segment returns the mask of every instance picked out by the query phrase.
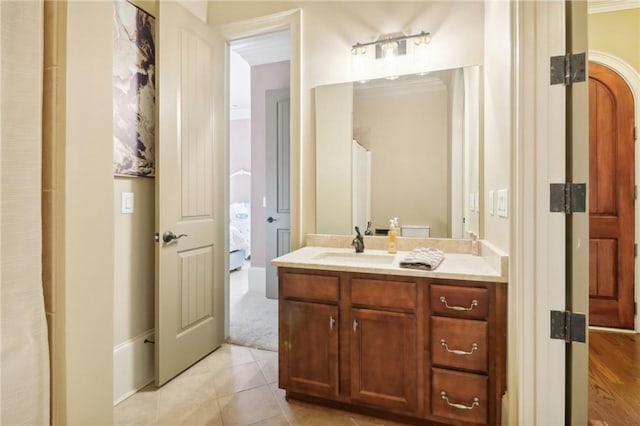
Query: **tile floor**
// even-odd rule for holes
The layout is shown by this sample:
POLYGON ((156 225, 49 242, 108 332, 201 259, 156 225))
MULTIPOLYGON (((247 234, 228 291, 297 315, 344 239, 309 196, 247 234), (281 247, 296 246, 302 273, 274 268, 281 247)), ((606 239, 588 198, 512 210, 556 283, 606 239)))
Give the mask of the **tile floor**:
POLYGON ((351 426, 370 425, 390 425, 395 423, 333 409, 324 408, 296 401, 285 401, 283 390, 277 388, 278 365, 277 353, 228 344, 224 345, 160 389, 150 385, 114 407, 114 425, 121 425, 280 425, 347 425, 351 426))

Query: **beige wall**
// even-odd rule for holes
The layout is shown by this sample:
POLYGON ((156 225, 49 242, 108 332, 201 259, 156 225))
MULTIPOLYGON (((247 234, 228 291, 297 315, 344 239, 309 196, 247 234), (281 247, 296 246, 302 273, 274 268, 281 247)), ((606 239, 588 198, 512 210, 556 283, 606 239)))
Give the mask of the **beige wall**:
MULTIPOLYGON (((509 252, 510 242, 510 219, 488 214, 489 190, 509 189, 511 177, 511 156, 512 132, 510 120, 512 102, 511 86, 512 82, 510 10, 510 3, 497 0, 493 0, 485 3, 485 23, 487 30, 485 35, 484 64, 484 139, 480 163, 484 165, 480 188, 484 189, 482 208, 484 212, 484 239, 488 240, 500 249, 509 252)), ((513 210, 509 207, 508 215, 512 216, 513 210)), ((509 204, 511 201, 511 191, 509 191, 509 204)))
MULTIPOLYGON (((350 49, 353 43, 369 41, 384 33, 402 31, 410 32, 431 31, 434 37, 430 45, 431 61, 425 69, 445 69, 469 65, 482 64, 484 47, 484 7, 482 2, 247 2, 216 1, 209 4, 208 22, 214 26, 301 7, 303 14, 302 35, 301 140, 292 142, 299 145, 299 150, 293 149, 291 153, 300 152, 300 203, 297 207, 301 213, 300 231, 301 241, 307 233, 315 232, 315 146, 314 111, 312 91, 315 86, 352 81, 350 49)), ((382 71, 373 69, 366 77, 372 78, 384 76, 382 71)), ((404 68, 407 73, 420 70, 420 66, 404 68)))
MULTIPOLYGON (((117 176, 113 178, 113 199, 114 243, 113 288, 114 300, 113 309, 114 329, 113 333, 114 399, 119 400, 125 394, 133 390, 130 384, 135 383, 140 386, 150 379, 151 365, 139 365, 152 357, 153 348, 143 343, 144 337, 154 329, 154 275, 155 250, 154 243, 155 221, 155 179, 134 177, 117 176), (121 211, 122 192, 134 193, 134 213, 124 215, 121 211), (143 383, 138 383, 141 377, 144 377, 143 383), (137 356, 121 355, 125 353, 137 356)), ((138 1, 131 2, 151 14, 156 15, 156 5, 154 1, 138 1)))
POLYGON ((114 182, 114 195, 113 199, 114 213, 114 335, 113 346, 124 343, 154 328, 154 258, 155 204, 155 179, 143 178, 115 177, 114 182), (121 211, 121 195, 124 192, 134 193, 134 213, 124 215, 121 211))
POLYGON ((613 12, 592 14, 588 15, 588 42, 589 50, 594 50, 608 53, 622 59, 640 73, 640 6, 639 8, 613 12))
POLYGON ((63 268, 63 278, 56 286, 62 290, 57 296, 57 302, 64 316, 64 322, 58 327, 57 344, 64 346, 63 370, 66 402, 62 419, 58 424, 110 424, 112 420, 113 369, 114 231, 112 159, 112 94, 111 89, 113 4, 109 2, 68 2, 67 7, 66 74, 66 110, 64 156, 58 158, 57 171, 64 177, 63 198, 60 214, 64 219, 65 239, 59 266, 63 268))
POLYGON ((372 152, 372 228, 388 228, 389 218, 398 217, 400 225, 430 225, 431 236, 439 238, 448 237, 450 228, 448 183, 449 179, 449 161, 448 157, 449 137, 448 95, 446 86, 441 84, 434 87, 417 87, 392 96, 372 95, 356 92, 354 98, 353 129, 359 134, 358 141, 372 152))
MULTIPOLYGON (((353 127, 352 123, 353 113, 353 83, 344 83, 333 85, 327 85, 316 88, 315 93, 316 122, 321 124, 316 127, 315 138, 321 144, 316 151, 316 228, 318 233, 350 235, 353 231, 351 227, 352 221, 352 151, 353 127)), ((367 224, 361 224, 362 228, 367 224)))

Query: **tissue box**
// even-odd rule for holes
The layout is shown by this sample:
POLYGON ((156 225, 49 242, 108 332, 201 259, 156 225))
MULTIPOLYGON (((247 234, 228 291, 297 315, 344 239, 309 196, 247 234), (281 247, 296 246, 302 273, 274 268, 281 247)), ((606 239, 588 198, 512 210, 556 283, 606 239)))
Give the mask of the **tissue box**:
POLYGON ((408 237, 429 238, 430 236, 430 227, 422 225, 401 225, 401 237, 408 237))

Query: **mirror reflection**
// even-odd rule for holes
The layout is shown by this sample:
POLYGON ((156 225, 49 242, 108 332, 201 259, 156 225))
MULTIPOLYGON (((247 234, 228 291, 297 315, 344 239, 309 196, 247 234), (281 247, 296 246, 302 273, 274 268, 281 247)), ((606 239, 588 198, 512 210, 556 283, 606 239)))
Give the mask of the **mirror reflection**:
POLYGON ((480 196, 479 187, 481 74, 478 66, 433 72, 423 76, 406 76, 391 80, 386 79, 321 86, 316 88, 316 232, 331 234, 351 234, 355 225, 365 230, 370 222, 372 232, 385 233, 390 219, 397 217, 404 236, 429 236, 435 238, 466 238, 469 231, 479 234, 480 196))

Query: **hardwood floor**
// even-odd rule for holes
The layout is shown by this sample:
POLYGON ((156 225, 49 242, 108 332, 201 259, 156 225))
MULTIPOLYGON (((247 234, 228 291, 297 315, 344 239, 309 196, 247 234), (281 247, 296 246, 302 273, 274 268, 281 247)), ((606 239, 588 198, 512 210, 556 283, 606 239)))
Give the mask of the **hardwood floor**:
POLYGON ((640 425, 640 334, 617 333, 601 331, 589 331, 589 414, 590 424, 611 426, 620 425, 640 425))

